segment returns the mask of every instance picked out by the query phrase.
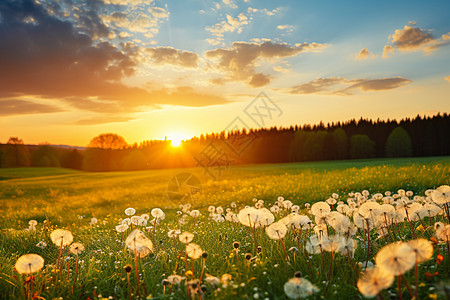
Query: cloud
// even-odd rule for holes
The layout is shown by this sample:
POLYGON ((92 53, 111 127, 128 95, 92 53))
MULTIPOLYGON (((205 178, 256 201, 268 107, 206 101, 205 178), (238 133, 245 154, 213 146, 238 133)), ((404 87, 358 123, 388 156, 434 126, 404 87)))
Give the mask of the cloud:
POLYGON ((342 77, 330 77, 328 78, 318 78, 315 80, 286 89, 283 91, 292 94, 319 94, 323 93, 326 94, 349 95, 353 94, 354 90, 359 90, 364 92, 373 91, 391 90, 392 89, 398 88, 411 82, 410 80, 402 77, 398 77, 375 79, 346 79, 342 77))
POLYGON ((291 25, 287 25, 288 24, 284 25, 278 25, 277 28, 278 30, 282 30, 286 32, 287 33, 292 33, 295 28, 295 26, 291 25))
POLYGON ((447 42, 448 38, 446 34, 442 35, 442 39, 436 39, 431 32, 431 30, 415 27, 416 23, 410 21, 408 24, 412 26, 405 25, 403 29, 397 29, 392 36, 389 36, 392 44, 390 48, 386 49, 387 44, 383 52, 383 57, 386 57, 396 49, 402 52, 414 51, 423 50, 426 54, 430 54, 438 48, 449 44, 450 42, 447 42))
POLYGON ((0 99, 0 116, 6 116, 22 114, 36 114, 60 112, 63 111, 59 108, 54 106, 41 104, 17 99, 0 99))
POLYGON ((269 16, 273 16, 281 11, 279 10, 281 9, 277 8, 272 10, 269 10, 265 8, 261 10, 260 11, 264 14, 265 14, 269 16))
POLYGON ((369 52, 367 48, 363 48, 355 57, 356 60, 364 60, 369 58, 370 57, 375 57, 375 55, 373 53, 369 52))
MULTIPOLYGON (((82 32, 71 22, 49 14, 45 7, 32 0, 2 0, 0 4, 0 79, 0 97, 11 100, 30 95, 37 98, 66 103, 80 109, 102 112, 133 112, 142 107, 151 107, 160 104, 199 106, 211 105, 227 102, 223 97, 204 94, 191 90, 182 89, 150 91, 137 87, 131 87, 122 83, 122 79, 134 74, 137 66, 135 55, 136 50, 127 43, 117 46, 108 41, 95 40, 87 32, 82 32)), ((156 48, 151 55, 156 63, 173 63, 177 58, 182 66, 194 66, 196 62, 195 54, 181 51, 156 48), (165 51, 173 53, 165 57, 161 53, 165 51)), ((29 111, 38 107, 16 102, 16 106, 29 111)), ((119 19, 125 17, 121 15, 114 15, 119 19)))
POLYGON ((444 81, 445 80, 449 82, 450 82, 450 76, 446 76, 448 77, 444 77, 444 81))
POLYGON ((395 47, 402 51, 409 51, 418 49, 422 48, 427 45, 434 41, 434 37, 428 30, 424 30, 416 27, 412 27, 405 25, 403 29, 394 30, 396 31, 392 36, 392 42, 395 47))
POLYGON ((244 26, 249 24, 249 18, 241 12, 236 18, 235 18, 230 15, 226 14, 226 20, 219 22, 212 26, 204 28, 211 33, 216 38, 212 39, 207 39, 208 42, 213 45, 221 44, 223 39, 224 34, 227 32, 237 32, 238 34, 242 33, 244 26))
POLYGON ((251 86, 262 86, 270 83, 270 76, 260 73, 256 73, 255 69, 259 63, 266 61, 272 61, 281 58, 294 56, 302 52, 315 51, 323 49, 327 45, 315 43, 304 43, 293 46, 283 43, 278 44, 271 41, 265 41, 267 42, 259 43, 234 42, 231 47, 212 50, 206 52, 205 57, 215 61, 214 67, 218 70, 227 72, 226 81, 242 81, 247 83, 251 86))
POLYGON ((383 53, 382 57, 384 58, 388 58, 390 54, 391 54, 395 51, 394 47, 393 47, 390 45, 385 45, 383 49, 383 53))
POLYGON ((237 9, 238 7, 237 5, 230 0, 222 0, 223 3, 227 6, 233 9, 237 9))
POLYGON ((158 65, 162 65, 166 64, 183 67, 190 68, 196 68, 198 64, 199 56, 195 53, 187 51, 183 51, 170 47, 158 47, 154 48, 145 48, 145 54, 149 55, 149 58, 153 64, 158 65))
POLYGON ((127 122, 132 120, 136 118, 130 116, 126 116, 114 114, 108 115, 99 114, 99 115, 93 117, 85 118, 79 120, 74 123, 74 124, 79 125, 96 125, 101 124, 114 123, 127 122))

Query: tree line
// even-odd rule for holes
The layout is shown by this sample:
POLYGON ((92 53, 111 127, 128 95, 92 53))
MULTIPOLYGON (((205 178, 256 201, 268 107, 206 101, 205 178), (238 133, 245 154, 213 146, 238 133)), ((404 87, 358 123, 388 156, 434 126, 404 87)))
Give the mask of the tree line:
POLYGON ((169 141, 152 140, 128 145, 122 137, 113 133, 102 134, 92 139, 85 149, 81 150, 54 147, 49 145, 27 145, 17 137, 11 137, 6 144, 0 144, 0 167, 11 167, 37 166, 46 167, 61 167, 92 171, 138 170, 161 168, 203 166, 221 166, 235 164, 262 163, 275 163, 391 157, 430 156, 450 155, 450 115, 446 113, 428 117, 407 118, 400 120, 380 120, 360 119, 334 123, 284 127, 276 127, 204 134, 184 142, 181 147, 176 148, 171 146, 169 141))

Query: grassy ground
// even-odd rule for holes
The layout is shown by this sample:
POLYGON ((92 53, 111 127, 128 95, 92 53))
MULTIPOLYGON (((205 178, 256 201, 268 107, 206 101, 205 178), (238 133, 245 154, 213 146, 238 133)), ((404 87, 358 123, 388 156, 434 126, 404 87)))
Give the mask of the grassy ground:
MULTIPOLYGON (((61 296, 65 299, 92 299, 100 295, 120 299, 128 299, 126 275, 122 268, 128 263, 133 264, 133 256, 125 249, 120 236, 113 228, 125 217, 124 209, 130 206, 136 208, 138 214, 149 213, 152 208, 160 206, 168 215, 151 235, 155 248, 154 253, 140 260, 139 267, 146 296, 171 299, 189 298, 186 286, 176 287, 166 298, 160 281, 173 273, 184 275, 184 247, 179 241, 170 239, 167 235, 168 230, 177 228, 195 233, 194 242, 199 244, 208 253, 206 273, 219 277, 224 274, 232 275, 232 283, 217 289, 207 286, 205 296, 212 298, 286 299, 283 289, 284 284, 298 270, 322 290, 314 297, 323 299, 362 298, 355 286, 359 271, 354 265, 356 261, 364 261, 366 253, 364 233, 357 236, 358 246, 354 261, 336 254, 333 282, 325 293, 331 255, 326 252, 322 261, 320 255, 293 255, 288 263, 279 242, 270 240, 263 231, 255 233, 263 252, 256 254, 250 229, 232 222, 219 223, 209 220, 206 208, 210 205, 229 207, 232 201, 238 202, 238 208, 253 204, 252 198, 265 199, 268 206, 281 196, 297 204, 311 203, 327 199, 334 192, 343 196, 352 191, 368 190, 373 193, 403 189, 413 191, 415 195, 424 195, 425 190, 450 183, 450 157, 423 158, 238 166, 225 170, 215 181, 206 175, 202 168, 103 173, 88 173, 70 170, 30 168, 20 169, 0 169, 0 199, 1 207, 0 226, 2 233, 0 239, 0 298, 24 298, 23 277, 12 271, 15 262, 20 255, 27 253, 38 253, 46 259, 46 267, 36 278, 36 286, 42 287, 41 296, 50 299, 61 296), (72 294, 74 255, 68 260, 70 272, 63 271, 59 281, 54 281, 54 265, 58 256, 58 247, 51 243, 49 233, 56 228, 65 228, 73 231, 74 239, 86 245, 86 249, 80 256, 81 261, 76 289, 72 294), (191 195, 188 189, 181 189, 184 199, 168 197, 167 190, 171 179, 179 173, 194 174, 201 183, 202 192, 191 195), (179 204, 190 203, 203 214, 198 218, 189 218, 186 224, 180 225, 176 214, 179 204), (36 232, 23 231, 31 218, 39 222, 36 232), (239 260, 234 256, 233 241, 240 241, 239 260), (243 256, 248 251, 257 259, 251 262, 246 261, 243 256), (49 245, 41 249, 35 245, 43 239, 49 245), (100 221, 93 226, 88 224, 92 216, 100 221)), ((449 256, 442 245, 441 252, 444 256, 444 264, 436 266, 436 252, 431 262, 420 267, 420 298, 434 297, 440 280, 448 280, 449 256), (424 273, 437 271, 440 275, 427 280, 424 273)), ((295 232, 290 231, 285 239, 287 249, 299 245, 295 232)), ((411 239, 408 224, 403 223, 397 239, 411 239)), ((374 254, 386 243, 381 238, 373 242, 370 254, 372 262, 374 254)), ((194 262, 188 260, 189 269, 194 265, 194 278, 198 278, 201 271, 201 259, 194 262)), ((395 283, 392 288, 383 292, 384 299, 397 298, 395 283)), ((429 239, 433 233, 429 230, 416 235, 429 239)), ((408 273, 406 279, 413 282, 414 274, 408 273)), ((404 298, 408 298, 407 288, 403 285, 404 298)), ((135 287, 136 283, 133 276, 130 283, 135 287)), ((276 215, 277 220, 283 215, 276 215)))
POLYGON ((4 213, 0 217, 0 224, 5 224, 9 227, 19 227, 30 219, 41 221, 47 218, 56 222, 63 214, 66 224, 75 221, 78 215, 103 217, 110 213, 118 213, 130 205, 141 210, 147 210, 157 206, 166 209, 176 209, 180 203, 190 202, 200 209, 211 205, 223 205, 232 201, 239 203, 247 203, 255 198, 273 201, 280 195, 299 204, 327 199, 333 192, 341 194, 366 189, 374 193, 403 188, 422 194, 427 189, 450 183, 450 157, 435 157, 431 158, 391 159, 325 162, 236 166, 225 170, 214 181, 202 168, 156 170, 127 172, 89 173, 65 169, 49 168, 0 169, 0 197, 0 207, 4 213), (188 196, 183 199, 168 196, 167 190, 170 180, 179 173, 191 173, 199 179, 202 191, 191 196, 188 189, 181 189, 179 193, 184 193, 188 196))

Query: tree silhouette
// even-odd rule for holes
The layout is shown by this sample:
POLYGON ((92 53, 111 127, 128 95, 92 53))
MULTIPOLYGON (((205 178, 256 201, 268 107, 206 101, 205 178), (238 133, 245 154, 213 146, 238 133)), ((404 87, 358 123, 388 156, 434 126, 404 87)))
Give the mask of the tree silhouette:
POLYGON ((123 149, 127 147, 128 146, 126 142, 123 137, 113 133, 104 133, 106 134, 101 134, 95 137, 89 142, 88 147, 90 148, 111 149, 123 149))
POLYGON ((375 142, 370 139, 367 135, 363 134, 355 134, 357 135, 352 135, 350 139, 351 148, 350 150, 351 158, 357 159, 374 157, 375 153, 375 142))
POLYGON ((407 157, 412 155, 412 144, 410 136, 406 130, 399 126, 394 129, 390 134, 387 139, 386 144, 386 157, 407 157))
POLYGON ((7 147, 6 145, 2 167, 22 167, 30 165, 30 154, 28 148, 24 143, 23 140, 16 137, 10 137, 7 142, 7 147))

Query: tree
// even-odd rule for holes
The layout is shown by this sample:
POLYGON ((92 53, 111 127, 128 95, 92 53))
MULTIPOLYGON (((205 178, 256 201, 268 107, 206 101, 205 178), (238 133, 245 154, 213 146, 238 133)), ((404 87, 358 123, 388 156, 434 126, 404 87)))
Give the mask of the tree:
POLYGON ((47 167, 60 167, 59 157, 58 153, 56 149, 52 147, 47 145, 43 145, 38 148, 33 152, 32 157, 32 166, 47 167))
POLYGON ((16 137, 10 137, 7 142, 3 159, 3 167, 22 167, 30 165, 30 154, 28 148, 24 143, 23 140, 16 137))
POLYGON ((83 157, 81 153, 76 149, 74 149, 69 152, 66 153, 63 157, 61 163, 62 167, 74 169, 81 170, 83 165, 83 157))
POLYGON ((367 135, 363 134, 356 134, 351 136, 350 142, 351 146, 350 152, 351 158, 359 159, 364 158, 370 158, 374 157, 375 153, 375 142, 372 141, 367 135))
POLYGON ((88 147, 90 148, 111 149, 123 149, 127 147, 128 146, 124 138, 116 134, 110 133, 104 133, 106 134, 101 134, 95 137, 89 142, 88 147))
POLYGON ((399 126, 391 132, 387 139, 385 149, 386 157, 408 157, 412 155, 412 144, 411 139, 407 131, 399 126))
POLYGON ((333 138, 336 149, 336 158, 339 159, 343 159, 347 158, 348 146, 348 140, 346 132, 341 128, 336 128, 332 133, 332 138, 333 138))

